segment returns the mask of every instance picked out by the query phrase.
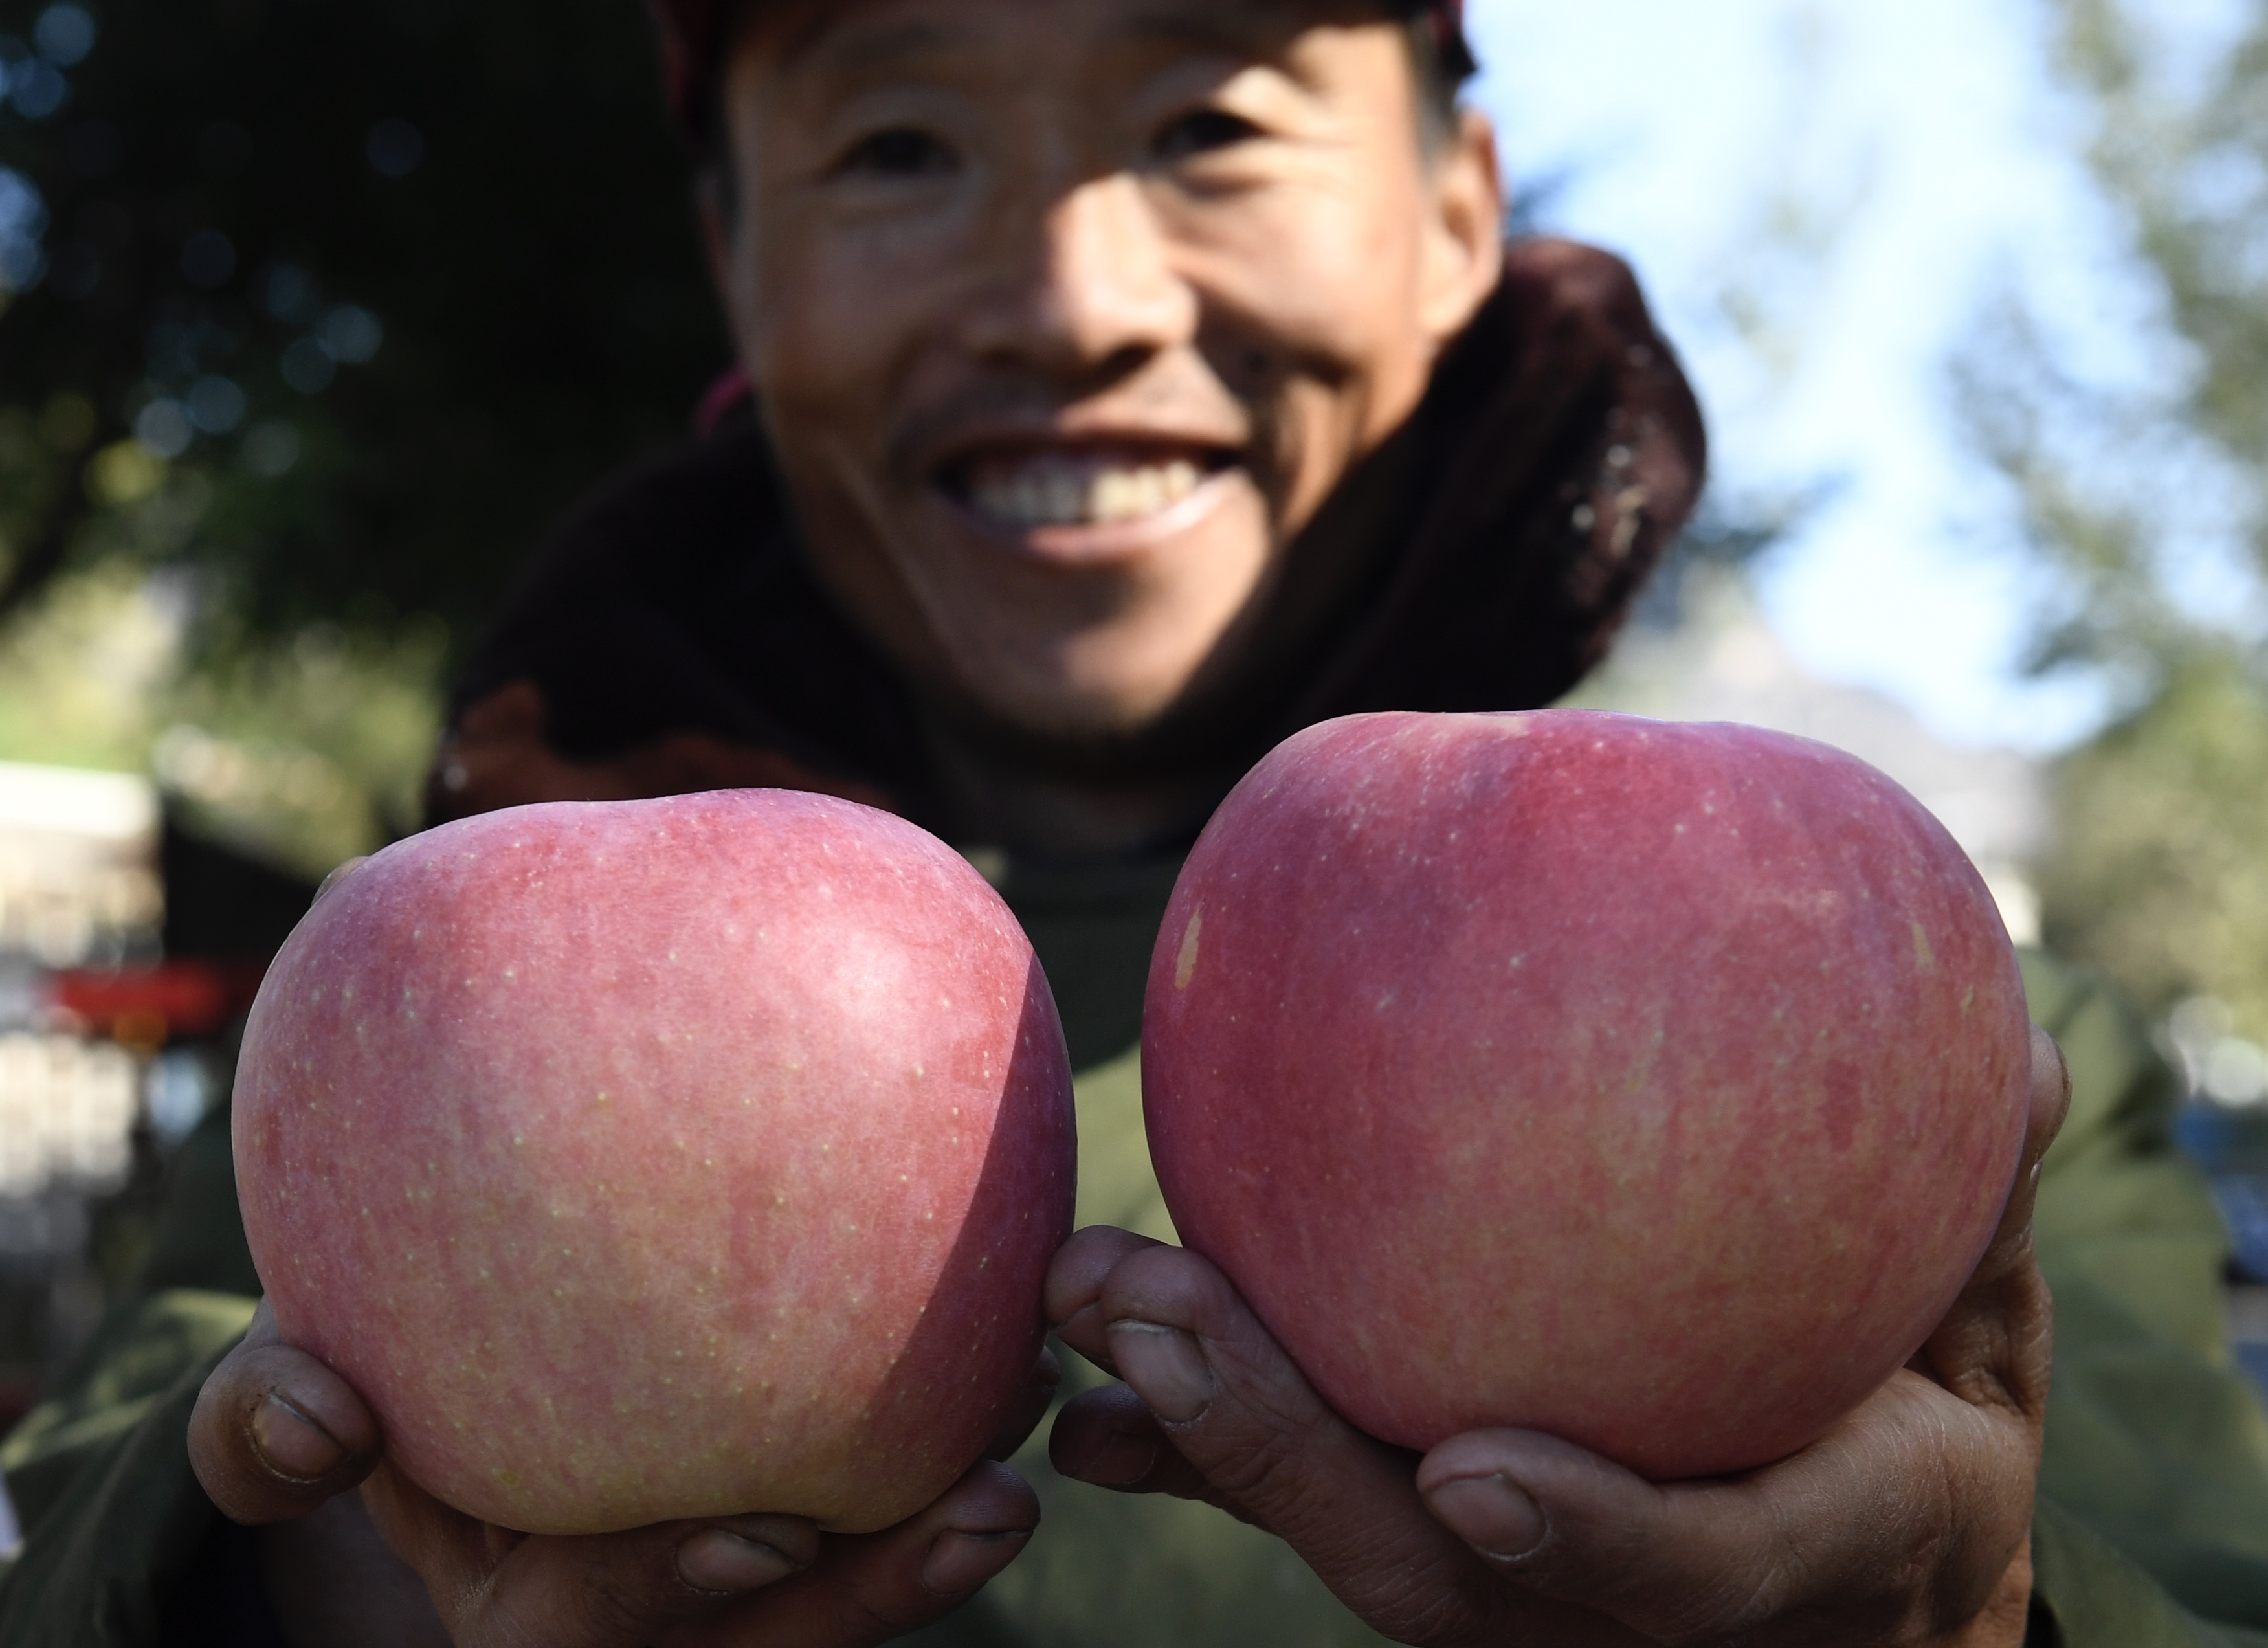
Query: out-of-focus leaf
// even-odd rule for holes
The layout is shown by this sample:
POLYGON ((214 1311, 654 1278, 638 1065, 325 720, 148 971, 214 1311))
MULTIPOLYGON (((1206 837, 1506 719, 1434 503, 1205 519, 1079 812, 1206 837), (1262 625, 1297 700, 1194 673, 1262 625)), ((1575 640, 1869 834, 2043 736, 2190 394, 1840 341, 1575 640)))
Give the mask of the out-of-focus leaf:
POLYGON ((547 519, 630 454, 674 434, 727 352, 700 269, 684 166, 660 114, 648 23, 634 0, 118 0, 88 11, 92 43, 67 67, 40 63, 32 42, 86 38, 52 5, 0 0, 0 62, 63 77, 68 99, 36 119, 12 93, 0 113, 0 284, 18 286, 0 319, 0 601, 18 600, 70 560, 126 553, 198 567, 224 622, 215 634, 260 641, 318 621, 379 628, 425 613, 460 633, 480 618, 547 519), (158 541, 90 530, 94 518, 144 504, 156 471, 120 445, 129 439, 174 478, 197 477, 198 518, 158 541))

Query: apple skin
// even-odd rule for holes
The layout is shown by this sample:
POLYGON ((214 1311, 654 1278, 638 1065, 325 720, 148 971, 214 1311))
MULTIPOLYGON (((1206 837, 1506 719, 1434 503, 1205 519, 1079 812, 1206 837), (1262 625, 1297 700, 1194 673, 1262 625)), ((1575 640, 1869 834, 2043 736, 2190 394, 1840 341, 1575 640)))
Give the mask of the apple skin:
POLYGON ((1311 727, 1275 751, 1235 789, 1204 833, 1176 887, 1148 978, 1142 1069, 1149 1142, 1181 1237, 1223 1269, 1329 1403, 1375 1437, 1419 1451, 1478 1427, 1531 1427, 1587 1446, 1658 1481, 1734 1473, 1782 1458, 1815 1440, 1904 1365, 1944 1316, 1988 1246, 2012 1188, 2027 1123, 2029 1034, 2021 975, 1994 902, 1937 821, 1881 774, 1828 747, 1753 729, 1552 710, 1522 715, 1373 715, 1311 727))
POLYGON ((319 901, 277 957, 250 1017, 234 1095, 234 1147, 247 1238, 284 1338, 335 1366, 373 1406, 393 1463, 457 1510, 525 1533, 586 1534, 739 1512, 799 1514, 844 1533, 887 1527, 930 1504, 980 1456, 1028 1379, 1042 1340, 1042 1277, 1070 1228, 1076 1164, 1070 1075, 1057 1012, 1028 942, 1005 906, 958 854, 892 815, 814 794, 747 790, 634 803, 533 806, 446 825, 380 852, 319 901))

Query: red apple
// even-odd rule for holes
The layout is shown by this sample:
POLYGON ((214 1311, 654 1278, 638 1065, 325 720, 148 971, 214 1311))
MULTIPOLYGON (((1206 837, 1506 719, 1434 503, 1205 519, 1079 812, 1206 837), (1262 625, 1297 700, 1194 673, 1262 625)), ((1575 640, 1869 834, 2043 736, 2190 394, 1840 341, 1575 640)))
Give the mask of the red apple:
POLYGON ((1030 1374, 1041 1342, 1044 1268, 1069 1230, 1076 1163, 1069 1071, 1057 1015, 1029 944, 1004 903, 951 849, 891 815, 815 795, 754 790, 634 803, 528 806, 443 827, 380 852, 314 906, 269 972, 245 1036, 233 1117, 239 1190, 253 1252, 284 1337, 333 1365, 373 1405, 393 1461, 438 1497, 476 1517, 526 1532, 578 1534, 741 1511, 799 1514, 851 1533, 887 1527, 930 1503, 977 1459, 1030 1374))
POLYGON ((1419 1451, 1476 1427, 1529 1426, 1578 1442, 1660 1480, 1734 1472, 1783 1457, 1813 1440, 1880 1386, 1927 1338, 1980 1260, 2010 1192, 2026 1126, 2029 1030, 2016 959, 1984 885, 1940 826, 1885 776, 1832 748, 1757 730, 1564 711, 1519 715, 1374 715, 1313 727, 1275 751, 1237 787, 1204 832, 1177 886, 1149 977, 1142 1068, 1150 1142, 1167 1203, 1184 1241, 1220 1265, 1331 1404, 1371 1434, 1419 1451))

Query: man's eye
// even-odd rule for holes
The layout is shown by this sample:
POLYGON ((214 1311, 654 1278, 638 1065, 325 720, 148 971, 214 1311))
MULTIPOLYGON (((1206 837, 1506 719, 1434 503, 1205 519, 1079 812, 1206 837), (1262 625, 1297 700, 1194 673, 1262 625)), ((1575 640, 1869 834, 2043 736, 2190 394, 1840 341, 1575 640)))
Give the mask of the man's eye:
POLYGON ((1259 129, 1248 121, 1223 110, 1207 108, 1189 112, 1168 123, 1155 138, 1154 150, 1160 159, 1172 161, 1235 145, 1260 136, 1259 129))
POLYGON ((836 168, 839 173, 898 177, 933 176, 949 173, 956 167, 957 156, 946 143, 928 133, 909 127, 877 131, 859 140, 844 153, 836 168))

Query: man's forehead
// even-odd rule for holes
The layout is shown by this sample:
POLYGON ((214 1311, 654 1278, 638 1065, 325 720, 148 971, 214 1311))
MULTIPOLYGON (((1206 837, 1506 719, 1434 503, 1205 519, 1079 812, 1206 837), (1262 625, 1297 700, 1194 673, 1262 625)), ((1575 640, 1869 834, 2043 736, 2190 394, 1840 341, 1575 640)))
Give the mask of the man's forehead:
MULTIPOLYGON (((985 41, 990 35, 951 4, 899 6, 845 7, 837 0, 816 6, 779 41, 784 63, 792 67, 823 60, 831 70, 860 72, 888 70, 906 63, 985 41)), ((1120 40, 1207 50, 1248 48, 1255 38, 1270 38, 1301 9, 1281 0, 1252 0, 1241 6, 1216 0, 1114 0, 1106 13, 1103 33, 1120 40)))
MULTIPOLYGON (((661 29, 666 90, 671 107, 682 129, 699 144, 704 140, 709 107, 725 47, 725 31, 734 0, 652 0, 661 29)), ((1432 21, 1446 57, 1469 59, 1462 33, 1463 0, 1387 0, 1388 9, 1432 21)), ((742 4, 762 4, 766 0, 739 0, 742 4)))

